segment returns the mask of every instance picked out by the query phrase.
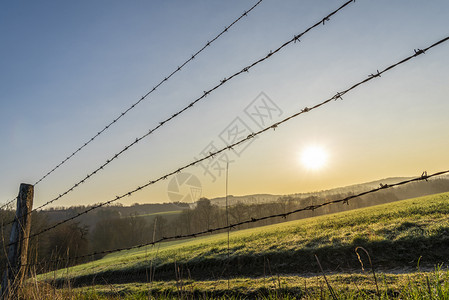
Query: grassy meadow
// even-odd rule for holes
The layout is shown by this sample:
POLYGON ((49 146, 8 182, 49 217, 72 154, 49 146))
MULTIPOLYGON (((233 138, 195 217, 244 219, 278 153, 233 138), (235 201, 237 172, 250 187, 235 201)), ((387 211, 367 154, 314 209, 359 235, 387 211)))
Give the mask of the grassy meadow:
POLYGON ((337 274, 324 276, 270 276, 258 278, 237 277, 229 280, 225 279, 198 281, 182 279, 167 281, 157 281, 144 283, 108 284, 107 283, 78 288, 71 287, 69 282, 62 288, 56 289, 52 286, 33 281, 22 290, 23 299, 55 300, 70 299, 96 299, 100 300, 125 299, 133 300, 162 299, 318 299, 449 299, 449 271, 438 268, 430 272, 417 271, 405 274, 393 274, 377 273, 375 279, 371 272, 348 274, 337 274))
POLYGON ((363 247, 369 254, 378 276, 379 286, 384 284, 382 290, 390 296, 408 287, 416 286, 422 279, 426 291, 436 289, 441 278, 445 278, 443 288, 447 288, 447 272, 416 273, 418 263, 423 271, 432 271, 436 266, 449 261, 449 193, 410 199, 373 207, 245 230, 231 231, 228 245, 227 233, 204 236, 192 239, 162 243, 156 246, 115 253, 93 262, 38 276, 38 280, 51 282, 72 288, 87 286, 103 295, 110 293, 129 293, 135 296, 143 292, 148 300, 148 290, 154 290, 158 295, 179 296, 180 281, 188 293, 225 295, 228 287, 227 278, 230 278, 231 295, 253 296, 262 290, 283 291, 289 295, 289 291, 319 293, 329 293, 329 289, 323 285, 320 268, 315 258, 317 256, 332 285, 339 291, 360 296, 364 292, 371 293, 377 289, 373 287, 373 276, 365 272, 371 270, 367 254, 362 250, 355 252, 355 247, 363 247), (432 286, 429 277, 436 280, 432 286), (215 293, 215 286, 221 292, 215 293), (365 269, 362 273, 362 262, 365 269))
POLYGON ((151 223, 154 223, 154 219, 157 217, 163 217, 168 221, 172 221, 182 213, 182 210, 179 210, 175 211, 170 211, 160 212, 148 214, 142 214, 138 215, 139 218, 143 218, 147 220, 151 223))

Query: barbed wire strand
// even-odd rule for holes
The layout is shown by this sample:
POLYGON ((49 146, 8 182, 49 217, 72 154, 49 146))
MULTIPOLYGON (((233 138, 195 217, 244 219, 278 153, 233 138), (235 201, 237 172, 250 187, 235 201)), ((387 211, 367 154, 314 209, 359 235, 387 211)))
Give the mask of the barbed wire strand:
MULTIPOLYGON (((97 204, 82 212, 67 219, 61 221, 28 237, 28 238, 32 238, 79 217, 101 207, 105 206, 131 195, 143 189, 160 181, 165 180, 169 177, 178 173, 201 162, 209 159, 227 150, 231 150, 235 147, 260 135, 272 129, 274 130, 279 126, 303 114, 311 111, 338 99, 343 100, 341 96, 352 90, 376 78, 380 77, 380 75, 404 63, 449 40, 449 36, 423 49, 415 49, 414 54, 390 66, 379 72, 377 69, 377 75, 370 74, 367 79, 365 79, 357 83, 345 90, 336 94, 330 98, 319 103, 309 108, 305 108, 294 114, 289 116, 284 119, 247 136, 247 137, 214 152, 212 152, 202 158, 194 160, 194 161, 178 168, 178 169, 149 182, 115 198, 105 202, 97 204)), ((8 246, 15 243, 11 243, 6 246, 8 246)))
POLYGON ((262 58, 243 68, 242 70, 235 73, 229 77, 222 80, 215 86, 208 91, 204 91, 203 95, 196 99, 188 105, 174 114, 170 117, 161 122, 155 127, 142 136, 137 138, 131 143, 124 148, 109 159, 103 164, 92 172, 90 173, 67 190, 53 199, 32 210, 31 213, 53 203, 71 192, 90 178, 103 169, 122 154, 138 143, 138 142, 152 134, 159 129, 172 120, 191 108, 197 103, 202 100, 208 95, 219 88, 232 79, 244 73, 246 73, 252 68, 268 59, 288 45, 299 40, 303 35, 322 24, 324 25, 326 21, 330 20, 331 17, 354 1, 355 0, 350 0, 312 26, 283 44, 262 58))
MULTIPOLYGON (((285 218, 293 214, 304 211, 313 211, 322 207, 338 203, 349 204, 350 200, 366 195, 374 193, 379 191, 420 181, 427 181, 431 178, 444 175, 449 174, 449 170, 441 171, 428 175, 425 170, 421 175, 421 176, 395 183, 391 184, 380 184, 379 187, 340 199, 324 202, 320 204, 311 205, 297 209, 282 213, 274 214, 256 218, 252 217, 247 220, 197 232, 189 234, 180 235, 176 235, 169 237, 162 237, 155 241, 144 243, 138 245, 114 249, 95 252, 92 253, 71 258, 63 258, 57 260, 59 261, 74 260, 97 256, 100 255, 110 254, 122 251, 127 251, 157 244, 162 242, 190 238, 194 238, 206 234, 229 229, 234 229, 239 226, 261 221, 280 217, 285 218)), ((28 264, 33 265, 45 264, 43 263, 38 263, 34 264, 28 264)))
MULTIPOLYGON (((79 152, 85 147, 106 131, 120 119, 133 109, 166 82, 173 76, 177 73, 181 71, 187 64, 194 60, 197 56, 229 30, 229 29, 243 18, 245 17, 260 4, 264 0, 260 0, 249 9, 250 10, 245 10, 244 13, 227 26, 218 34, 214 38, 209 41, 201 48, 193 54, 183 63, 174 70, 166 77, 162 80, 136 102, 134 103, 123 112, 114 119, 108 124, 100 131, 87 141, 75 151, 68 156, 34 183, 34 186, 36 186, 79 152)), ((16 197, 1 206, 0 209, 1 209, 16 200, 16 197)))
POLYGON ((13 202, 17 200, 17 197, 14 198, 8 201, 1 206, 0 205, 0 210, 5 208, 9 205, 13 203, 13 202))

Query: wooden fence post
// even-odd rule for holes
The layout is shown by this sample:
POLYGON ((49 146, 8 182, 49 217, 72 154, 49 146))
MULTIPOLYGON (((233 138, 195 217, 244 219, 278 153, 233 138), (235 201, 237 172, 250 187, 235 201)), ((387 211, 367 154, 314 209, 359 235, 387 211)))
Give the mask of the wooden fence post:
POLYGON ((7 265, 3 275, 2 286, 2 299, 7 299, 12 295, 14 299, 18 288, 24 279, 26 271, 28 246, 31 226, 31 214, 33 202, 34 186, 32 185, 21 183, 19 193, 17 200, 17 208, 15 218, 11 230, 8 252, 8 265, 7 265))

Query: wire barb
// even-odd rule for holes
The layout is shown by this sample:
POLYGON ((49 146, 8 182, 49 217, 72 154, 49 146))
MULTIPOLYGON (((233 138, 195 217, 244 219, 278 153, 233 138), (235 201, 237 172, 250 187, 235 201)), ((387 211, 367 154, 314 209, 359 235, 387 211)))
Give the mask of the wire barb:
POLYGON ((333 98, 336 100, 334 101, 339 100, 343 100, 342 95, 343 97, 343 93, 337 92, 337 93, 333 98))
POLYGON ((421 176, 421 179, 427 181, 428 181, 428 178, 427 171, 424 171, 421 176))
POLYGON ((369 78, 381 77, 381 74, 378 69, 376 74, 371 74, 370 73, 369 78))
POLYGON ((425 50, 419 49, 414 49, 415 55, 413 56, 419 56, 417 55, 425 54, 425 50))

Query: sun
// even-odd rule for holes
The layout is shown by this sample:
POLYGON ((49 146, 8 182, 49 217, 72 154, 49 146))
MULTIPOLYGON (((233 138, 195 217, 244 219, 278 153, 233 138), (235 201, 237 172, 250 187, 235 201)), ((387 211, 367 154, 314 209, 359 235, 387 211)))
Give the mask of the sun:
POLYGON ((309 146, 302 151, 300 158, 301 163, 308 169, 311 170, 318 170, 322 168, 326 165, 328 156, 326 152, 323 147, 317 146, 309 146))

